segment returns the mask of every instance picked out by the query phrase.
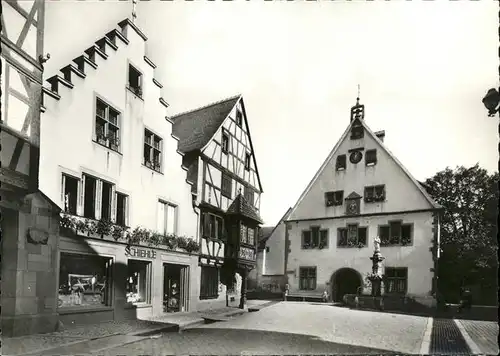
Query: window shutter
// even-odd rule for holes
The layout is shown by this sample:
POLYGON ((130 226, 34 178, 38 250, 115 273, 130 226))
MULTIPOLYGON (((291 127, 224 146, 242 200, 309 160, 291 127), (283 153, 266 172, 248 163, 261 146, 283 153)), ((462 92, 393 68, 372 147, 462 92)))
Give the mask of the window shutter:
POLYGON ((96 186, 95 193, 96 191, 95 202, 96 202, 95 207, 95 219, 99 220, 101 217, 101 208, 103 203, 102 200, 102 184, 103 182, 97 178, 96 182, 96 186))
POLYGON ((347 245, 347 229, 343 228, 340 228, 336 231, 338 231, 338 243, 337 241, 338 246, 343 246, 347 245))
POLYGON ((323 247, 327 247, 328 245, 328 230, 321 230, 320 233, 320 243, 322 246, 323 247))
POLYGON ((125 216, 124 218, 125 224, 126 226, 130 226, 129 223, 129 199, 131 199, 127 196, 125 196, 124 199, 124 212, 125 216))
POLYGON ((311 247, 311 231, 303 231, 303 237, 302 246, 303 248, 307 248, 311 247))
POLYGON ((165 204, 161 202, 158 202, 158 207, 157 224, 157 228, 159 233, 164 234, 166 233, 165 227, 165 204))
POLYGON ((110 206, 111 216, 111 220, 112 222, 116 222, 117 208, 117 195, 115 186, 113 184, 111 192, 111 202, 110 206))
POLYGON ((380 226, 379 229, 379 236, 381 241, 381 245, 385 245, 389 243, 389 240, 390 230, 389 226, 380 226))
POLYGON ((366 246, 367 242, 367 228, 365 227, 363 227, 358 229, 358 243, 363 245, 366 246))
POLYGON ((85 182, 86 176, 82 174, 82 178, 83 179, 79 180, 78 186, 79 184, 79 191, 80 193, 78 197, 79 203, 78 201, 77 210, 77 214, 81 216, 83 215, 84 210, 85 182))
POLYGON ((61 202, 63 211, 66 211, 66 204, 65 191, 66 177, 63 173, 62 175, 61 186, 61 202))
POLYGON ((402 225, 402 240, 406 243, 411 243, 412 236, 412 225, 408 224, 404 225, 402 225))
POLYGON ((174 234, 176 233, 175 225, 176 221, 176 207, 168 204, 166 206, 167 212, 166 210, 167 215, 166 224, 167 233, 174 234))

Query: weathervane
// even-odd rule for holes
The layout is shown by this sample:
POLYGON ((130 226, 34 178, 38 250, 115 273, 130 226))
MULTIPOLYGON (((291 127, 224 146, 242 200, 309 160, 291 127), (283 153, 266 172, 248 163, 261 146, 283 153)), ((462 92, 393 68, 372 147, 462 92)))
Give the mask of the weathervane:
POLYGON ((137 0, 132 0, 133 5, 132 14, 132 21, 134 24, 137 17, 136 8, 137 0))
POLYGON ((357 88, 358 86, 357 100, 356 105, 359 105, 360 95, 360 86, 358 83, 357 88))

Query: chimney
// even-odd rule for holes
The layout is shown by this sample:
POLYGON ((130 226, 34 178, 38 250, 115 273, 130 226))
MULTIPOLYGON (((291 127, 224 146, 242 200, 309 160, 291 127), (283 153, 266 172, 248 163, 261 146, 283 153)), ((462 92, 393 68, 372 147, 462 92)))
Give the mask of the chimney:
POLYGON ((385 132, 385 130, 380 130, 382 131, 378 131, 374 133, 380 141, 384 142, 385 132))

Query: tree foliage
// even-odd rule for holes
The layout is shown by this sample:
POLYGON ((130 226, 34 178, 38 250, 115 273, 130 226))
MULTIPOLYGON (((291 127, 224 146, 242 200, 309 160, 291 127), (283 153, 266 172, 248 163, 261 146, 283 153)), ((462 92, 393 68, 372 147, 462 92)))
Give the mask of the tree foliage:
POLYGON ((468 169, 462 166, 453 170, 448 168, 435 174, 432 178, 427 179, 424 184, 426 189, 436 202, 443 206, 443 213, 441 217, 441 255, 439 271, 440 280, 451 288, 457 289, 464 284, 471 284, 482 285, 486 288, 496 284, 497 256, 498 245, 497 236, 498 200, 498 173, 490 174, 476 164, 468 169))

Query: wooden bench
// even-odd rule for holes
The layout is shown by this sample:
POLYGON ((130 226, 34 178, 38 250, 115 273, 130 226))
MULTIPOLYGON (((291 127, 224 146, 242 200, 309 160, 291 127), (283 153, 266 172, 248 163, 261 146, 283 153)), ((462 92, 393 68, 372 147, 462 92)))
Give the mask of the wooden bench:
POLYGON ((285 293, 285 301, 286 301, 290 298, 297 298, 302 299, 300 300, 304 302, 307 300, 305 299, 319 300, 323 301, 323 293, 318 293, 310 292, 306 293, 302 292, 289 292, 287 296, 285 293))

